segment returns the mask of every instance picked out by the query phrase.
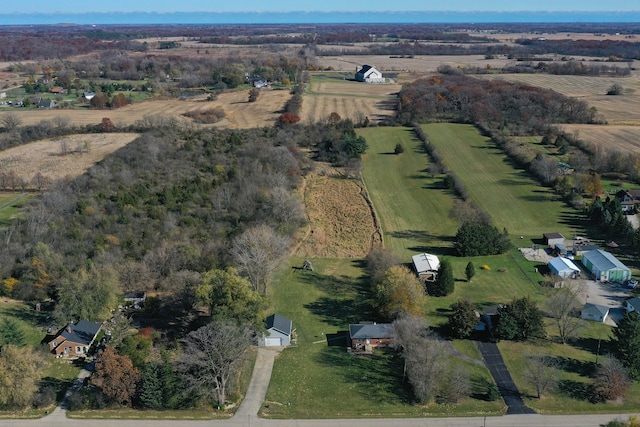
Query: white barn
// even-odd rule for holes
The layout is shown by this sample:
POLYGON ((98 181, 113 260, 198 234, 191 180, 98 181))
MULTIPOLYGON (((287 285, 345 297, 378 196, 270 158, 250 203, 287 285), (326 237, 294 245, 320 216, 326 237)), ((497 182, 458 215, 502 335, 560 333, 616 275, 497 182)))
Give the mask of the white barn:
POLYGON ((363 65, 362 67, 356 70, 355 78, 357 81, 369 83, 385 83, 385 79, 380 71, 374 67, 369 65, 363 65))
POLYGON ((580 268, 575 265, 572 261, 566 258, 562 257, 555 257, 550 260, 548 264, 550 271, 554 274, 559 276, 563 278, 573 278, 577 277, 580 273, 580 268))

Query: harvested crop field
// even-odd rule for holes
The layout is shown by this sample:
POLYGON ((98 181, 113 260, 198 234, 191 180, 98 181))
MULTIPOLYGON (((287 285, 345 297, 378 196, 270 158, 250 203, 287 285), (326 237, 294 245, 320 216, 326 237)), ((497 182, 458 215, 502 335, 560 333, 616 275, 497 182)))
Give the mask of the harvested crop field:
POLYGON ((307 180, 304 192, 305 209, 309 220, 309 227, 306 235, 294 254, 295 256, 304 257, 357 258, 366 256, 374 242, 379 242, 370 208, 361 192, 360 186, 354 180, 328 176, 312 175, 307 180))
POLYGON ((386 117, 391 116, 395 113, 395 98, 402 86, 395 84, 373 84, 344 80, 345 76, 339 72, 333 75, 329 74, 314 78, 303 98, 303 106, 301 115, 302 121, 311 122, 325 120, 331 113, 336 112, 344 119, 349 118, 355 121, 357 115, 369 117, 370 121, 377 123, 386 117))
POLYGON ((597 144, 607 148, 615 147, 621 149, 619 150, 640 154, 640 126, 610 125, 563 125, 562 128, 569 133, 573 133, 577 132, 579 138, 591 143, 597 144))
POLYGON ((610 77, 573 76, 565 75, 533 74, 494 74, 490 75, 476 76, 482 78, 494 80, 501 79, 507 81, 523 83, 539 87, 548 88, 568 96, 580 98, 592 106, 597 107, 598 113, 604 115, 609 124, 640 124, 640 81, 637 76, 623 77, 618 78, 610 77), (625 90, 624 95, 612 96, 606 95, 607 90, 615 83, 621 84, 625 90))
POLYGON ((284 105, 291 96, 289 90, 262 90, 257 101, 252 103, 248 103, 249 90, 240 90, 221 94, 213 101, 198 100, 156 99, 132 104, 116 110, 76 110, 54 109, 49 110, 39 109, 30 110, 12 109, 0 109, 0 116, 11 112, 19 115, 24 125, 31 125, 36 124, 43 120, 51 120, 57 117, 64 117, 69 119, 73 125, 82 125, 99 124, 104 117, 109 117, 115 125, 129 125, 147 116, 164 116, 177 117, 186 121, 191 121, 181 114, 188 111, 201 110, 219 107, 225 111, 226 117, 214 126, 229 128, 250 128, 268 126, 272 126, 279 115, 284 105))
POLYGON ((101 134, 72 135, 39 141, 0 151, 0 171, 12 171, 20 178, 28 182, 32 181, 37 172, 52 180, 69 176, 73 177, 81 175, 96 163, 100 161, 113 152, 133 141, 139 135, 134 133, 105 133, 101 134), (63 146, 69 154, 62 155, 63 146))
POLYGON ((384 74, 394 72, 429 73, 434 73, 440 65, 450 65, 454 67, 475 66, 485 68, 489 65, 494 68, 500 68, 512 61, 505 58, 498 58, 489 60, 485 59, 484 55, 417 55, 411 58, 392 57, 389 55, 343 55, 339 56, 317 56, 318 63, 324 68, 331 67, 335 70, 353 72, 355 75, 356 67, 360 67, 364 64, 368 64, 374 66, 384 74))

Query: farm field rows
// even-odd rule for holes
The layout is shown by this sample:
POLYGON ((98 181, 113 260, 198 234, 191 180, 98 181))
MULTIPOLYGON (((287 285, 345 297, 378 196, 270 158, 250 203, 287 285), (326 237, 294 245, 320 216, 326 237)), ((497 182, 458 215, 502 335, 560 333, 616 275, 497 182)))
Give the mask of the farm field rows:
POLYGON ((551 189, 539 186, 525 171, 513 168, 501 150, 489 139, 480 135, 477 129, 470 125, 446 124, 429 124, 422 127, 447 164, 460 178, 470 195, 472 200, 489 213, 495 225, 500 229, 506 228, 512 237, 523 236, 528 239, 541 237, 543 232, 555 231, 570 236, 581 231, 572 224, 577 213, 557 198, 551 189))
POLYGON ((250 128, 268 126, 272 126, 278 117, 285 103, 291 97, 288 90, 262 90, 257 102, 249 103, 248 99, 249 93, 247 89, 220 94, 215 101, 193 100, 159 99, 136 103, 114 110, 64 110, 54 109, 46 110, 42 109, 24 110, 9 108, 0 108, 0 119, 3 114, 14 113, 19 115, 24 125, 34 125, 43 120, 51 120, 57 117, 65 117, 74 125, 84 125, 99 124, 104 117, 109 117, 115 125, 130 125, 146 116, 157 116, 174 117, 187 121, 191 121, 183 116, 184 112, 203 110, 220 107, 226 112, 226 118, 214 125, 227 128, 250 128))
POLYGON ((395 96, 402 86, 395 84, 373 84, 344 80, 346 78, 353 78, 343 73, 325 73, 318 76, 314 76, 304 97, 301 117, 303 121, 310 122, 325 120, 331 113, 336 112, 344 119, 349 118, 357 122, 356 115, 366 116, 375 123, 395 113, 395 96))
POLYGON ((566 132, 578 135, 582 140, 608 148, 615 147, 621 150, 630 152, 640 154, 640 126, 610 125, 586 125, 569 124, 561 126, 566 132))

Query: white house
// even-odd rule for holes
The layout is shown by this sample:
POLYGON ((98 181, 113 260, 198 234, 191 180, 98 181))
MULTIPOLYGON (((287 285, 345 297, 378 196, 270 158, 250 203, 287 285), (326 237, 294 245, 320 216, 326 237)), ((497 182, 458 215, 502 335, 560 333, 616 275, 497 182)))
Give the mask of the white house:
POLYGON ((581 318, 587 320, 593 320, 598 321, 604 323, 609 313, 610 308, 602 305, 594 304, 590 303, 586 303, 583 308, 581 312, 581 318))
POLYGON ((554 274, 559 276, 563 278, 573 278, 577 277, 580 273, 580 268, 575 265, 572 261, 566 258, 562 257, 555 257, 550 260, 548 264, 550 271, 554 274))
POLYGON ((431 281, 435 281, 439 267, 440 267, 440 262, 437 256, 432 254, 423 253, 412 256, 414 267, 419 277, 424 280, 431 281))
POLYGON ((369 83, 385 83, 385 79, 380 71, 378 71, 375 67, 368 65, 363 65, 362 67, 356 70, 355 78, 357 81, 369 83))

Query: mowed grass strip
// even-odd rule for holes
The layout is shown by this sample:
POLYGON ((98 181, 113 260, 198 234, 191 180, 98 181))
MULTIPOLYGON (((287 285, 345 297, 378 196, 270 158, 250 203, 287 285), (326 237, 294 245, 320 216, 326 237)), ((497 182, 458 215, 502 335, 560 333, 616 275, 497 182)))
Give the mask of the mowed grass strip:
POLYGON ((450 169, 457 174, 465 186, 472 200, 489 213, 495 225, 500 229, 506 228, 512 237, 521 235, 527 238, 540 238, 543 232, 559 232, 568 237, 579 231, 570 226, 576 217, 576 212, 560 200, 551 189, 539 186, 525 171, 514 168, 504 153, 488 138, 481 135, 476 128, 470 125, 439 123, 424 125, 423 128, 450 169))
POLYGON ((455 196, 450 192, 441 188, 442 177, 431 177, 427 170, 429 160, 421 142, 416 138, 412 129, 396 127, 360 128, 357 132, 367 139, 369 147, 363 159, 363 177, 383 230, 385 245, 402 257, 405 262, 414 254, 427 251, 443 254, 451 252, 452 240, 459 225, 449 217, 455 196), (404 147, 404 153, 397 155, 393 153, 397 143, 404 147))
MULTIPOLYGON (((486 402, 480 399, 467 399, 459 405, 432 405, 428 407, 412 405, 410 390, 402 379, 402 361, 394 352, 381 350, 369 357, 353 356, 347 353, 345 340, 340 341, 336 333, 347 330, 349 324, 375 319, 369 305, 368 285, 361 260, 313 258, 314 272, 297 270, 290 268, 284 269, 276 279, 272 294, 273 310, 291 319, 298 335, 297 347, 285 349, 276 359, 265 403, 260 413, 261 417, 302 419, 309 418, 413 417, 452 415, 497 415, 503 410, 502 402, 486 402)), ((469 368, 475 388, 474 392, 477 396, 484 392, 484 386, 489 379, 487 371, 470 364, 469 368)), ((292 266, 300 266, 304 259, 292 258, 292 266)))

